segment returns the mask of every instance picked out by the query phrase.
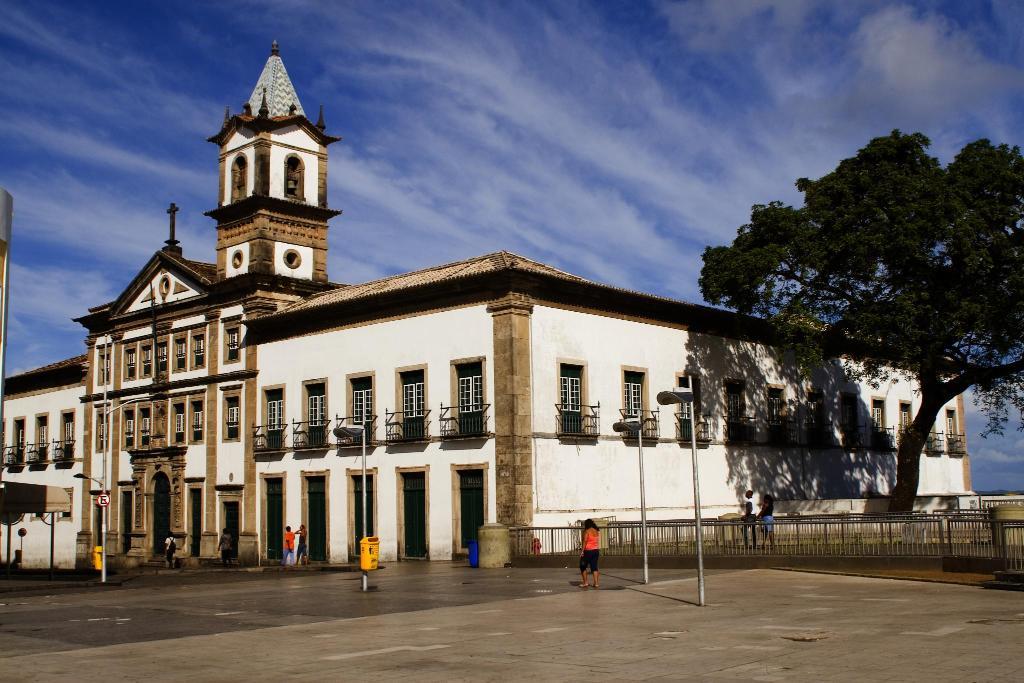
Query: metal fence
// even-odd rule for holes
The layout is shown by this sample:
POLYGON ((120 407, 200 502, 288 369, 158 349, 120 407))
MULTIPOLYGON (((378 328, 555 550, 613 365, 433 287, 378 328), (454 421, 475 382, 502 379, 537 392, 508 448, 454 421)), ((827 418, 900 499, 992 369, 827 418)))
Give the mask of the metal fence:
MULTIPOLYGON (((847 557, 972 557, 1005 559, 1009 568, 1024 569, 1024 522, 994 522, 983 512, 957 512, 949 514, 898 514, 830 515, 775 518, 771 530, 762 522, 714 520, 702 522, 703 552, 708 556, 751 556, 769 553, 779 555, 847 557)), ((581 551, 581 526, 563 527, 517 527, 512 529, 513 554, 518 556, 555 555, 576 555, 581 551)), ((694 520, 650 521, 647 526, 648 552, 651 557, 691 556, 696 552, 694 520)), ((641 528, 639 522, 612 522, 601 528, 601 553, 606 556, 634 556, 642 553, 641 528)))

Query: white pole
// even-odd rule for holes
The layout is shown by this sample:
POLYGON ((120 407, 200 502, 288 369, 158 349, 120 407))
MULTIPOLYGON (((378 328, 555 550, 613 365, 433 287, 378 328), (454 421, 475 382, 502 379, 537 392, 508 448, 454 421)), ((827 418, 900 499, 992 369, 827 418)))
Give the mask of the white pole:
POLYGON ((643 584, 649 583, 648 557, 648 547, 646 513, 644 472, 642 439, 643 441, 643 417, 641 409, 638 422, 638 444, 641 500, 641 526, 643 561, 643 584))
POLYGON ((695 410, 696 406, 695 401, 691 401, 690 405, 691 421, 691 443, 692 467, 695 508, 695 531, 698 579, 698 606, 705 606, 705 593, 702 539, 700 491, 696 438, 697 423, 695 410))
MULTIPOLYGON (((366 424, 364 420, 362 427, 362 492, 362 539, 367 538, 367 489, 366 466, 366 424)), ((361 576, 361 590, 365 593, 368 589, 368 572, 362 569, 361 576)))
MULTIPOLYGON (((111 440, 110 428, 111 424, 111 411, 108 402, 108 384, 109 380, 108 371, 110 364, 110 347, 111 339, 109 333, 104 345, 104 354, 101 369, 104 385, 103 399, 104 421, 102 460, 101 494, 106 496, 108 481, 107 474, 108 450, 111 440)), ((107 583, 107 514, 108 506, 103 506, 101 510, 101 583, 107 583)))
POLYGON ((3 407, 4 395, 4 380, 6 365, 8 311, 9 307, 10 257, 11 236, 13 212, 13 197, 5 190, 0 187, 0 266, 3 270, 2 279, 2 295, 0 299, 2 307, 2 316, 0 316, 0 429, 4 423, 5 417, 3 407))

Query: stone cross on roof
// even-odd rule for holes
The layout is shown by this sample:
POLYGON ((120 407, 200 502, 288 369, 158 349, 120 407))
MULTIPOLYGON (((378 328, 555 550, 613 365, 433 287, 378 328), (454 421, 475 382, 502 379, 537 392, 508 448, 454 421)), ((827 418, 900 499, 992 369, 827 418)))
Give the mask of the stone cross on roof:
POLYGON ((248 103, 253 111, 259 111, 265 95, 270 117, 286 116, 294 114, 305 115, 297 94, 279 55, 278 43, 274 40, 271 50, 271 54, 266 63, 249 99, 248 103), (295 110, 291 111, 294 104, 295 110))

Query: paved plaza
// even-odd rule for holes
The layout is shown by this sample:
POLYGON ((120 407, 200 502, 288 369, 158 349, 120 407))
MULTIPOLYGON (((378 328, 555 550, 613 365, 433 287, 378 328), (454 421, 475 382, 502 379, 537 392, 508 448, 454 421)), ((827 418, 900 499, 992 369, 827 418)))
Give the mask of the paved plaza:
POLYGON ((375 592, 360 594, 357 574, 326 572, 174 574, 138 578, 110 590, 67 590, 32 596, 0 594, 0 680, 264 680, 288 677, 323 680, 493 680, 514 678, 553 680, 952 681, 1018 681, 1024 664, 1024 594, 952 585, 770 570, 722 571, 708 574, 708 608, 695 607, 696 583, 691 572, 654 571, 650 586, 638 585, 635 570, 610 570, 602 577, 602 591, 578 589, 572 570, 546 569, 475 570, 440 563, 403 563, 374 574, 375 592))

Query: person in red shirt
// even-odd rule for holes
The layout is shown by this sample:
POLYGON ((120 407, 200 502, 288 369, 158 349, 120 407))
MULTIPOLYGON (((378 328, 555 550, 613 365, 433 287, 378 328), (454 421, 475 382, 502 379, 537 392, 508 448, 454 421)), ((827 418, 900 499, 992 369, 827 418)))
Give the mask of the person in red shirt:
POLYGON ((290 526, 286 526, 283 543, 282 561, 281 562, 282 566, 293 565, 295 560, 294 552, 295 546, 295 533, 292 531, 290 526))

